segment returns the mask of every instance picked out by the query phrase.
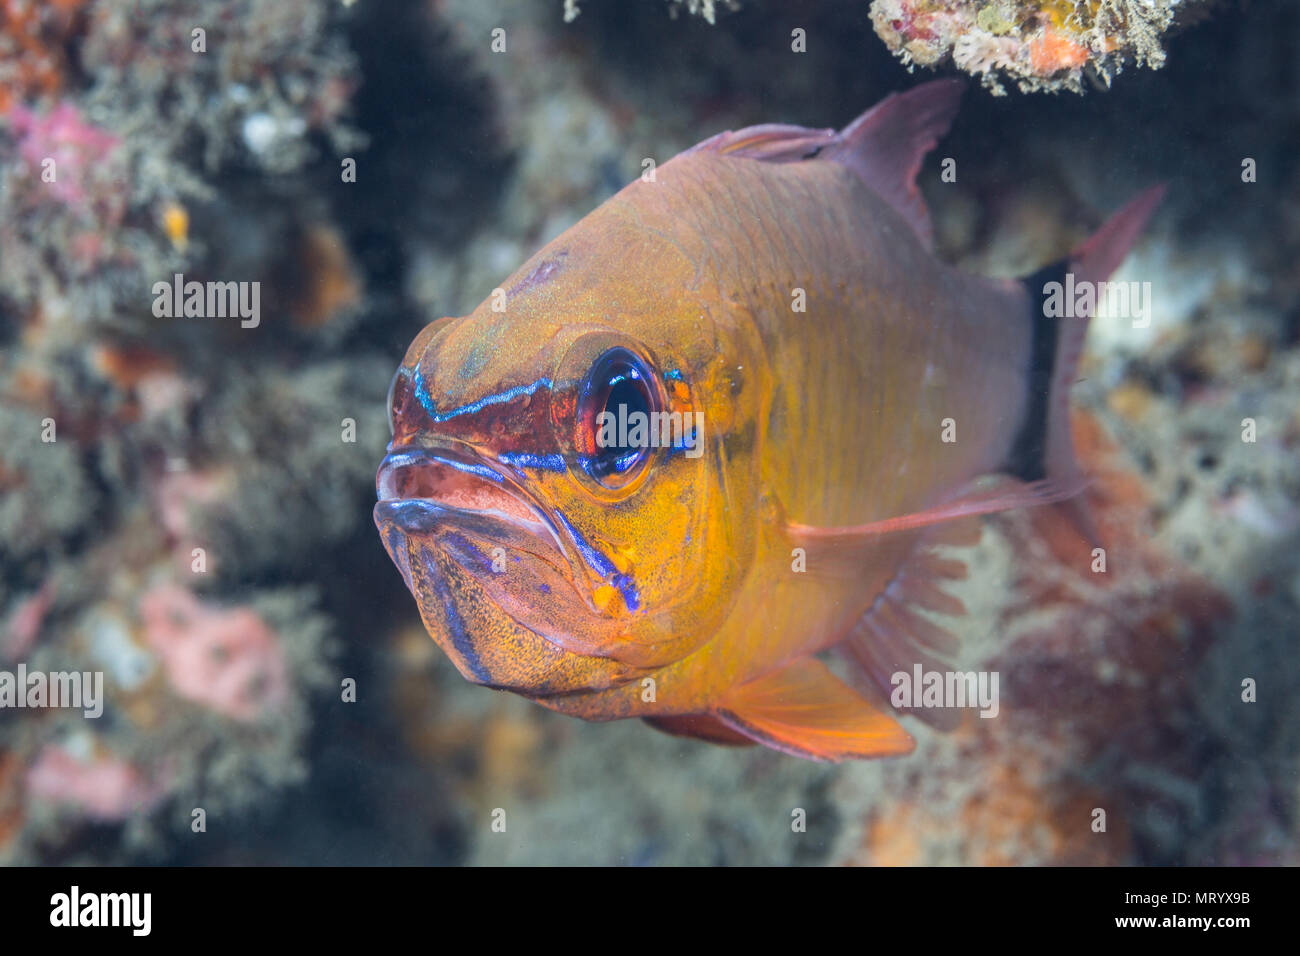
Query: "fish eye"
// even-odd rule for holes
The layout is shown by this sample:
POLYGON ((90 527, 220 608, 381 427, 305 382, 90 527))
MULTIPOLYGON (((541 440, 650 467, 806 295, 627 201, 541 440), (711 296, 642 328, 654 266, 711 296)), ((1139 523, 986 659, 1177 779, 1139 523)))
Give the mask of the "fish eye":
POLYGON ((636 354, 625 348, 612 348, 602 354, 593 364, 582 387, 578 407, 578 442, 583 470, 602 486, 613 489, 625 487, 638 475, 652 456, 654 449, 654 415, 663 408, 656 380, 647 364, 636 354))

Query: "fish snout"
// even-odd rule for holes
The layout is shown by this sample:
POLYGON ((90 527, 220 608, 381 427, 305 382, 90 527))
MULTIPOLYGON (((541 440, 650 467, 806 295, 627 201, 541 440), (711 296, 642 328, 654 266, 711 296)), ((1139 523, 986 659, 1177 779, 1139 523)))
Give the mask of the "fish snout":
POLYGON ((433 378, 442 378, 430 374, 430 369, 437 369, 445 364, 440 357, 448 334, 461 319, 454 317, 445 317, 427 325, 414 339, 390 383, 386 400, 386 406, 391 438, 398 444, 409 442, 412 436, 429 425, 421 393, 429 394, 433 378))

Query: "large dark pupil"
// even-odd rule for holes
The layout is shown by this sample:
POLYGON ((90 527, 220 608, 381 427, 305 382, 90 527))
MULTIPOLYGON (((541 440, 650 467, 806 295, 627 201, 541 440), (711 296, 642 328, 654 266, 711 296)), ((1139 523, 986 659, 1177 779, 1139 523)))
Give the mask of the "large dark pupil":
MULTIPOLYGON (((603 476, 627 470, 635 461, 638 453, 647 446, 641 444, 635 445, 618 443, 619 422, 625 422, 625 430, 630 433, 632 429, 633 415, 639 412, 648 416, 650 405, 645 384, 633 377, 635 373, 630 369, 621 369, 612 374, 603 409, 611 417, 615 439, 613 444, 597 448, 594 464, 598 475, 603 476)), ((646 435, 648 441, 648 419, 643 424, 641 435, 646 435)))

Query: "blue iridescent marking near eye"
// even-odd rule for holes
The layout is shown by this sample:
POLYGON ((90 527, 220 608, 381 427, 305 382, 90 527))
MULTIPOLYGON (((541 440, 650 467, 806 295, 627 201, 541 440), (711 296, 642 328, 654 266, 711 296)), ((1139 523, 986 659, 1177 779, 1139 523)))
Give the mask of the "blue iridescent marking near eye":
POLYGON ((673 438, 671 451, 683 451, 688 448, 694 449, 700 437, 694 424, 689 418, 690 413, 683 414, 683 425, 681 429, 677 430, 673 438), (688 436, 691 441, 688 445, 688 436))
POLYGON ((438 411, 429 394, 421 371, 417 369, 412 379, 417 398, 432 420, 437 423, 442 423, 464 414, 473 414, 488 406, 505 403, 522 396, 530 396, 541 388, 551 389, 552 381, 548 378, 541 378, 526 385, 516 386, 490 395, 445 412, 438 411))
POLYGON ((681 372, 677 369, 671 369, 666 372, 664 376, 665 380, 676 381, 684 381, 681 372))
POLYGON ((587 543, 581 534, 567 519, 563 513, 557 511, 556 516, 558 520, 573 538, 582 556, 588 565, 602 577, 609 577, 617 572, 616 568, 604 554, 587 543))
POLYGON ((499 483, 504 482, 504 478, 494 470, 486 466, 460 462, 452 459, 438 457, 438 461, 460 471, 473 474, 499 483))
MULTIPOLYGON (((497 460, 506 465, 519 468, 543 470, 556 472, 565 470, 568 462, 562 454, 539 454, 523 452, 502 452, 497 455, 497 460)), ((620 473, 630 468, 643 449, 635 449, 616 461, 616 470, 620 473)), ((594 456, 580 456, 577 460, 580 467, 590 473, 597 460, 594 456)), ((686 448, 680 435, 671 447, 665 449, 669 455, 681 452, 686 448)), ((499 481, 501 477, 497 476, 494 480, 499 481)))
POLYGON ((624 574, 617 574, 613 579, 613 585, 622 593, 626 606, 632 611, 640 610, 639 593, 631 576, 624 574))
POLYGON ((523 452, 504 452, 497 455, 498 460, 505 464, 513 467, 528 468, 552 471, 562 471, 566 466, 566 462, 563 456, 558 454, 538 454, 523 452))

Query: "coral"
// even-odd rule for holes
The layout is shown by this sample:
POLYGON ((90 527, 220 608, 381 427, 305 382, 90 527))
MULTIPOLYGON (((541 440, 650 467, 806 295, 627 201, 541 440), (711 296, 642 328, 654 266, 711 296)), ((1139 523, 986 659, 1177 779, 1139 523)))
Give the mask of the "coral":
MULTIPOLYGON (((118 234, 128 212, 127 193, 123 187, 127 174, 120 138, 88 121, 82 111, 68 100, 45 112, 14 106, 6 118, 14 156, 6 163, 4 146, 0 145, 0 213, 4 217, 0 232, 0 282, 14 300, 29 307, 42 290, 53 293, 59 282, 108 275, 136 262, 136 256, 118 234), (53 270, 48 264, 52 250, 58 250, 53 270)), ((58 295, 51 295, 44 309, 59 312, 58 295)))
MULTIPOLYGON (((48 190, 42 190, 49 198, 72 207, 78 212, 91 213, 86 207, 89 192, 102 196, 108 191, 102 183, 95 189, 89 181, 103 176, 105 167, 112 169, 113 154, 121 140, 87 123, 71 103, 64 101, 47 114, 41 115, 18 105, 9 112, 10 128, 18 138, 18 155, 26 165, 25 173, 34 182, 38 180, 48 185, 48 190), (52 163, 49 181, 36 174, 45 163, 52 163)), ((105 230, 121 223, 121 201, 106 215, 95 216, 98 225, 105 230)))
POLYGON ((332 226, 317 223, 304 229, 294 253, 293 268, 288 271, 289 276, 300 281, 284 290, 291 318, 301 328, 314 329, 339 320, 341 314, 354 310, 362 299, 362 287, 343 238, 332 226))
POLYGON ((63 746, 51 745, 43 748, 25 776, 26 796, 28 800, 44 801, 76 810, 88 820, 100 822, 119 822, 132 815, 148 812, 162 797, 166 786, 148 779, 139 769, 121 758, 105 753, 82 756, 75 755, 63 746))
POLYGON ((54 589, 52 582, 47 580, 36 593, 17 603, 0 631, 0 663, 15 661, 24 657, 38 638, 43 622, 53 603, 54 589))
POLYGON ((0 749, 0 859, 5 859, 7 849, 18 834, 23 823, 22 802, 22 793, 23 769, 17 755, 5 749, 0 749))
MULTIPOLYGON (((302 778, 305 770, 301 755, 307 725, 306 696, 335 680, 328 662, 330 651, 315 595, 300 591, 259 591, 249 600, 201 598, 158 562, 161 537, 150 539, 141 526, 129 526, 88 552, 60 577, 56 600, 48 600, 46 639, 28 648, 26 661, 33 671, 72 667, 104 673, 103 720, 85 722, 79 713, 65 711, 36 714, 0 725, 0 859, 30 860, 38 848, 74 846, 86 823, 124 823, 123 839, 141 850, 166 843, 166 806, 201 807, 213 813, 235 812, 302 778)), ((40 594, 21 605, 18 614, 28 614, 31 600, 47 600, 40 594)))
POLYGON ((948 59, 961 70, 979 76, 993 91, 1002 92, 1001 79, 1011 79, 1024 91, 1063 88, 1081 92, 1088 76, 1108 84, 1126 61, 1158 69, 1165 60, 1160 38, 1174 24, 1176 16, 1206 0, 872 0, 870 14, 878 35, 905 63, 933 67, 948 59))
POLYGON ((80 52, 85 71, 95 79, 86 99, 97 109, 111 110, 124 124, 148 123, 151 149, 155 155, 184 156, 197 149, 206 170, 214 171, 224 162, 237 158, 278 173, 299 169, 312 154, 310 134, 323 133, 338 147, 354 142, 342 120, 355 85, 350 55, 329 26, 330 8, 318 3, 275 0, 220 0, 215 4, 192 0, 143 0, 129 4, 103 3, 95 5, 80 52), (204 30, 202 49, 196 49, 195 29, 204 30), (266 71, 274 64, 273 79, 266 71))
MULTIPOLYGON (((1156 846, 1161 836, 1153 832, 1155 809, 1188 831, 1196 827, 1179 795, 1196 791, 1203 760, 1216 744, 1190 717, 1197 707, 1197 684, 1178 678, 1197 669, 1232 613, 1229 597, 1152 539, 1154 502, 1133 463, 1091 414, 1079 412, 1073 420, 1078 455, 1093 479, 1085 498, 1100 541, 1084 540, 1058 508, 1030 509, 997 517, 970 561, 972 567, 998 568, 992 635, 964 664, 1000 675, 1001 714, 997 720, 968 719, 946 739, 922 738, 918 754, 934 768, 929 784, 869 811, 857 841, 845 848, 850 860, 870 864, 909 865, 961 861, 979 865, 1025 864, 1122 865, 1156 846), (1104 831, 1093 830, 1095 808, 1106 811, 1104 831), (955 786, 946 768, 959 767, 966 786, 955 786), (1097 562, 1096 544, 1104 547, 1105 570, 1097 562)), ((974 604, 991 583, 987 578, 963 586, 961 596, 974 604)))
MULTIPOLYGON (((66 23, 54 15, 74 5, 0 3, 0 49, 39 40, 43 47, 0 69, 0 499, 0 655, 33 668, 81 668, 105 673, 105 716, 88 734, 69 713, 28 713, 0 725, 0 857, 27 862, 77 852, 94 822, 103 856, 166 847, 172 805, 236 814, 305 778, 310 696, 336 680, 326 605, 341 599, 304 585, 369 525, 375 462, 387 435, 382 401, 398 347, 384 338, 408 313, 376 314, 366 264, 355 260, 355 236, 408 229, 407 151, 386 179, 346 121, 358 80, 345 23, 362 14, 304 0, 194 0, 80 4, 66 23), (152 283, 180 272, 200 278, 260 282, 263 326, 249 331, 198 321, 158 321, 152 314, 152 283), (363 163, 360 183, 340 184, 336 152, 348 148, 363 163), (46 418, 53 420, 58 440, 41 441, 46 418), (196 546, 207 551, 207 567, 192 563, 196 546), (193 47, 196 28, 206 30, 203 51, 193 47)), ((449 140, 441 130, 480 89, 450 64, 441 115, 420 133, 432 150, 449 140)), ((443 69, 435 47, 414 74, 408 62, 386 67, 421 109, 429 92, 411 77, 443 69)), ((467 140, 463 167, 475 161, 487 178, 496 168, 467 140)), ((447 196, 464 187, 453 169, 438 181, 447 196)), ((367 12, 377 30, 393 34, 393 24, 367 12)))
MULTIPOLYGON (((0 112, 0 292, 28 322, 54 322, 64 328, 59 338, 74 338, 76 324, 88 322, 139 331, 150 307, 152 282, 188 267, 213 270, 206 246, 191 230, 191 213, 218 194, 218 174, 239 167, 289 174, 314 159, 322 142, 340 151, 360 144, 343 120, 355 85, 352 61, 330 24, 329 8, 316 3, 243 0, 75 4, 62 0, 36 24, 13 22, 7 34, 43 36, 44 23, 76 22, 59 36, 79 68, 74 77, 62 68, 41 84, 36 106, 26 106, 26 87, 10 86, 10 101, 0 112), (43 181, 41 161, 56 159, 57 181, 43 181), (274 83, 263 74, 268 63, 276 63, 274 83), (64 99, 56 108, 49 101, 56 90, 64 99), (191 32, 205 30, 201 46, 191 32)), ((13 1, 5 10, 41 10, 41 5, 13 1)))
POLYGON ((225 493, 217 497, 190 493, 185 506, 198 541, 207 543, 219 574, 241 576, 260 573, 271 567, 310 561, 323 543, 340 541, 370 521, 366 500, 372 493, 374 461, 388 435, 383 403, 391 362, 361 354, 350 361, 325 360, 287 377, 274 368, 235 377, 201 411, 192 445, 196 466, 206 458, 223 463, 226 472, 211 477, 224 483, 225 493), (311 528, 311 534, 266 535, 267 527, 311 528), (355 422, 355 440, 345 435, 345 418, 355 422), (258 409, 256 416, 246 415, 246 409, 258 409))
POLYGON ((0 115, 7 113, 15 104, 35 99, 51 97, 60 93, 68 83, 69 62, 68 45, 83 23, 87 0, 3 0, 0 4, 0 115))
MULTIPOLYGON (((61 427, 54 442, 42 442, 42 419, 57 414, 54 408, 24 408, 0 403, 0 537, 4 542, 6 560, 21 560, 39 551, 57 551, 61 543, 69 543, 95 511, 97 496, 71 429, 61 427)), ((4 393, 5 380, 0 375, 0 394, 4 393)))
POLYGON ((164 585, 148 591, 139 599, 145 640, 160 659, 169 684, 181 696, 237 720, 249 721, 282 708, 288 693, 285 658, 277 636, 258 615, 246 608, 225 609, 201 602, 193 593, 173 585, 164 585))
POLYGON ((963 730, 958 736, 962 756, 977 775, 954 805, 907 799, 870 811, 861 844, 849 857, 852 862, 884 866, 932 865, 944 861, 938 845, 959 843, 960 859, 973 866, 1011 866, 1033 860, 1068 865, 1123 865, 1132 847, 1122 819, 1113 824, 1105 838, 1098 839, 1085 824, 1091 809, 1104 799, 1097 791, 1053 786, 1048 761, 1039 755, 1026 754, 963 730))

